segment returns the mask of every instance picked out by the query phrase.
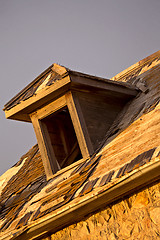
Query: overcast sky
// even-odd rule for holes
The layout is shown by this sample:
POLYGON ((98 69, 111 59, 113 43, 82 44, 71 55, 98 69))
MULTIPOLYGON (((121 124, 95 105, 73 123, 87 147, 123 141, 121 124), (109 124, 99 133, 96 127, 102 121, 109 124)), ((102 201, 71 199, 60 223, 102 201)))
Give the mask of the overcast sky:
POLYGON ((1 154, 0 163, 0 175, 18 161, 20 157, 28 151, 36 142, 35 135, 31 124, 6 119, 3 110, 3 105, 28 84, 51 64, 56 62, 74 70, 102 77, 110 78, 126 68, 160 49, 160 0, 78 0, 0 0, 0 101, 0 150, 1 154))

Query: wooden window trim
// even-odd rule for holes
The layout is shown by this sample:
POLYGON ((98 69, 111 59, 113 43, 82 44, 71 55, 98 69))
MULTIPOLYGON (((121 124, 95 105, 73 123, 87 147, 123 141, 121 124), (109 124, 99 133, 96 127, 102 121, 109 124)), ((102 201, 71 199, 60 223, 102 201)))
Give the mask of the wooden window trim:
POLYGON ((49 179, 54 175, 52 174, 56 172, 61 168, 58 166, 58 162, 53 160, 54 159, 56 160, 53 149, 52 148, 50 139, 48 135, 48 131, 47 131, 45 126, 38 118, 37 114, 36 113, 31 115, 32 124, 33 124, 37 139, 39 148, 41 155, 47 179, 49 179))
POLYGON ((68 92, 63 96, 40 109, 35 112, 33 112, 30 116, 36 135, 41 155, 45 171, 47 178, 48 179, 52 178, 55 173, 60 170, 60 168, 57 160, 54 153, 49 135, 46 127, 42 120, 54 113, 64 108, 64 107, 68 107, 69 112, 72 122, 77 138, 78 143, 80 148, 83 159, 87 159, 93 152, 93 148, 91 142, 82 112, 77 98, 75 93, 68 92))
POLYGON ((66 95, 67 106, 68 106, 69 111, 77 137, 82 154, 84 158, 88 158, 89 156, 93 154, 94 151, 93 148, 89 135, 86 125, 81 109, 78 99, 75 93, 68 92, 66 95))
POLYGON ((38 119, 41 120, 45 118, 55 112, 61 109, 67 105, 66 99, 65 96, 63 96, 58 99, 52 102, 46 106, 36 111, 38 119))

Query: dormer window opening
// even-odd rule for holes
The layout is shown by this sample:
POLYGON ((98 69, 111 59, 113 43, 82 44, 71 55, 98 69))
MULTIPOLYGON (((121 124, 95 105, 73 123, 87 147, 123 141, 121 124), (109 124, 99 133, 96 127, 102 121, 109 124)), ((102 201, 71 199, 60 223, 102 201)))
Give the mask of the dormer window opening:
POLYGON ((55 157, 54 162, 56 159, 58 167, 60 169, 61 169, 73 163, 82 158, 82 156, 77 139, 73 126, 67 107, 65 107, 59 111, 40 121, 42 121, 42 122, 45 126, 47 130, 53 150, 55 157))

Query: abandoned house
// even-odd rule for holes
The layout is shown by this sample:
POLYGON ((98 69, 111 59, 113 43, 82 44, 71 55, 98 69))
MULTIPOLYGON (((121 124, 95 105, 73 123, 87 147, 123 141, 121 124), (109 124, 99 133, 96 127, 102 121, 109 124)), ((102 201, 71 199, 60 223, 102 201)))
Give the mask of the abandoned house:
POLYGON ((10 169, 0 177, 0 239, 6 240, 10 239, 14 240, 42 239, 40 240, 75 239, 91 240, 100 239, 160 239, 160 233, 160 50, 121 72, 111 79, 105 79, 77 72, 56 64, 52 65, 7 103, 4 107, 6 118, 27 122, 33 124, 38 144, 34 146, 10 169))

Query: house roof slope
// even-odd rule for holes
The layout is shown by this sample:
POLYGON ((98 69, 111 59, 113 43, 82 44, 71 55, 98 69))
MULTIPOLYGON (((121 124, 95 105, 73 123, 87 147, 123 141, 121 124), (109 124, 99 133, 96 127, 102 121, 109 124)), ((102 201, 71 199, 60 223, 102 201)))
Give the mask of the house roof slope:
POLYGON ((134 191, 135 189, 140 188, 153 181, 159 179, 160 163, 160 61, 160 51, 155 54, 139 62, 136 66, 136 72, 139 67, 139 73, 135 76, 133 82, 133 71, 134 67, 125 71, 125 76, 122 74, 116 76, 113 81, 119 81, 119 78, 125 82, 132 81, 132 84, 139 85, 143 90, 131 101, 128 104, 119 115, 107 133, 105 138, 97 150, 89 160, 82 160, 58 172, 47 182, 39 151, 37 144, 19 160, 20 161, 1 177, 1 183, 0 190, 1 194, 0 215, 0 239, 33 239, 38 236, 44 236, 48 232, 54 232, 60 229, 76 220, 78 221, 88 214, 134 191))

